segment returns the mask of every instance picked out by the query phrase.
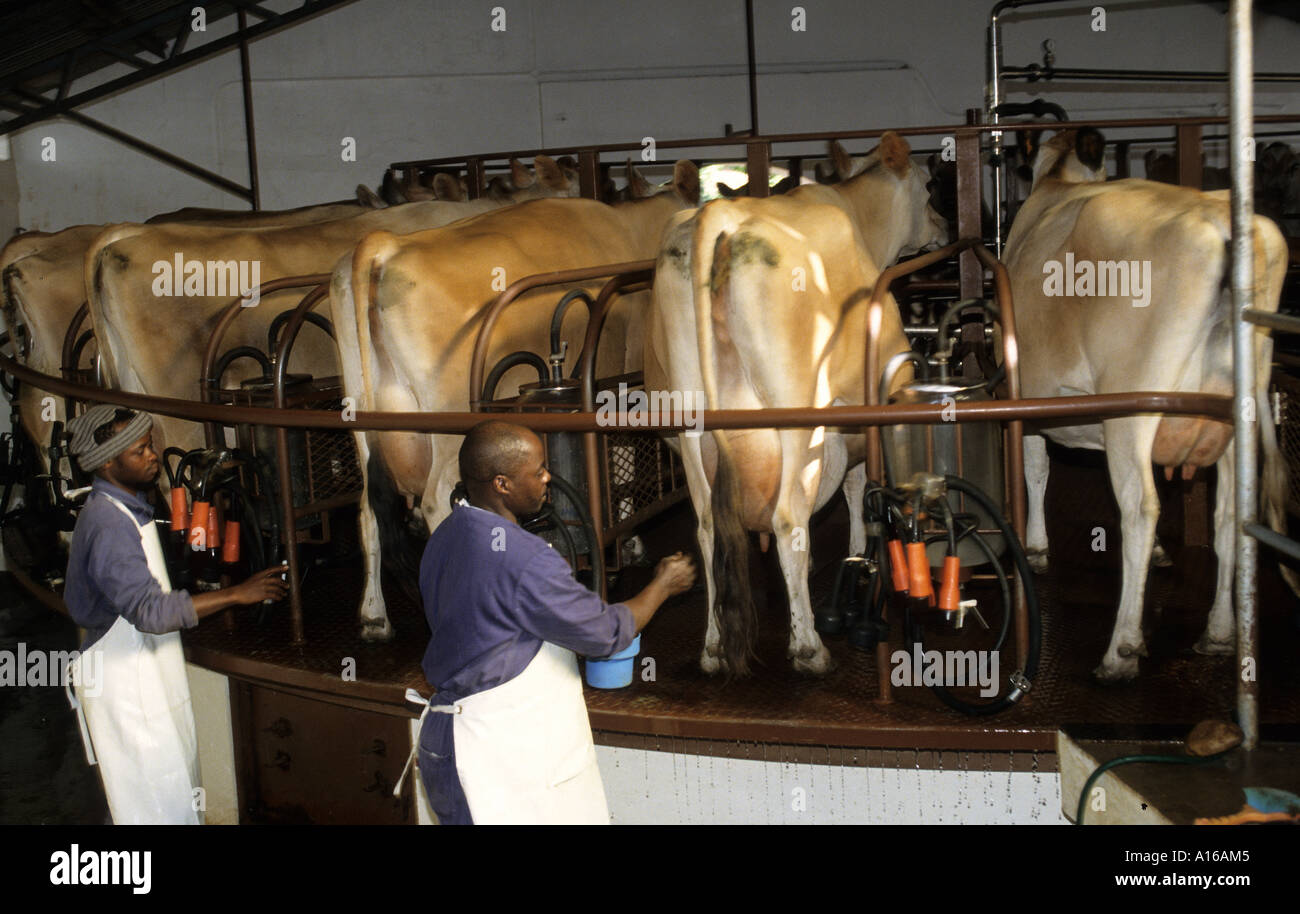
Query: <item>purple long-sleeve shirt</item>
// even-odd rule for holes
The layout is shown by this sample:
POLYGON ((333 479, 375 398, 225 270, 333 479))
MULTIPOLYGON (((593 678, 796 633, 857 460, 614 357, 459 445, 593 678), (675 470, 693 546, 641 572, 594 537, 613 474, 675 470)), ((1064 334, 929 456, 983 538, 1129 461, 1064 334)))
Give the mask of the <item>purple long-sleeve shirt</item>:
MULTIPOLYGON (((431 535, 422 557, 419 580, 421 595, 432 636, 422 664, 427 681, 437 689, 436 704, 447 704, 494 687, 518 676, 536 656, 544 641, 593 657, 607 656, 630 646, 636 634, 633 613, 623 604, 608 604, 575 580, 568 565, 545 541, 495 513, 462 504, 431 535)), ((452 716, 433 712, 425 720, 420 739, 420 767, 436 814, 444 824, 469 824, 470 816, 455 768, 452 716)))
POLYGON ((88 631, 80 650, 84 651, 105 635, 120 615, 142 632, 160 634, 196 626, 198 621, 191 596, 183 590, 164 593, 150 571, 137 528, 154 522, 154 509, 137 493, 129 493, 97 476, 76 524, 70 548, 63 600, 75 621, 88 631), (131 519, 108 500, 109 494, 130 511, 131 519))

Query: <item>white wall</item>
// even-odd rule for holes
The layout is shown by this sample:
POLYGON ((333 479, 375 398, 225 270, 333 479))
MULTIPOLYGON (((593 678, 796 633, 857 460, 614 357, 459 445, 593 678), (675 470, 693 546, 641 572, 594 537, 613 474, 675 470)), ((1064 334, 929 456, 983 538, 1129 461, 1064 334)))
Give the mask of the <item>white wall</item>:
POLYGON ((946 771, 795 764, 596 746, 598 760, 613 824, 1068 824, 1061 811, 1060 778, 1056 772, 946 771))
MULTIPOLYGON (((349 197, 357 183, 374 184, 390 161, 537 146, 720 135, 725 123, 748 127, 743 2, 609 0, 596 5, 570 0, 504 0, 472 5, 443 0, 362 0, 251 45, 255 117, 264 209, 349 197), (357 140, 357 162, 341 161, 342 138, 357 140), (505 32, 491 30, 493 6, 506 9, 505 32)), ((806 32, 792 31, 792 2, 755 0, 761 130, 765 133, 955 123, 982 101, 985 25, 991 3, 938 0, 804 0, 806 32)), ((51 231, 77 222, 137 220, 182 205, 241 206, 236 198, 69 122, 53 121, 22 130, 14 138, 22 225, 51 231), (56 160, 43 163, 40 154, 43 137, 55 139, 56 160)), ((1106 32, 1092 30, 1091 2, 1007 15, 1004 30, 1007 63, 1022 65, 1040 60, 1042 39, 1055 39, 1057 66, 1210 69, 1226 68, 1225 17, 1206 3, 1188 2, 1155 9, 1146 1, 1107 3, 1106 32)), ((237 51, 233 51, 87 107, 84 112, 243 183, 247 178, 237 51)), ((1175 85, 1050 88, 1046 95, 1065 104, 1073 117, 1198 114, 1226 112, 1226 87, 1175 85)), ((1255 33, 1257 70, 1295 70, 1300 26, 1268 17, 1255 33)), ((1300 111, 1298 91, 1260 85, 1257 109, 1262 113, 1300 111)), ((1010 98, 1028 99, 1020 83, 1010 98)))

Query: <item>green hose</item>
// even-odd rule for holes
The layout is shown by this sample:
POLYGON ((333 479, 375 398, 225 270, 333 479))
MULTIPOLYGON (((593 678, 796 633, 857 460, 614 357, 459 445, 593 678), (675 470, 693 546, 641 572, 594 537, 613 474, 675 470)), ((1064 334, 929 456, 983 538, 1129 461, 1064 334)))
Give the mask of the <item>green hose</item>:
POLYGON ((1081 792, 1076 812, 1075 825, 1083 825, 1087 799, 1092 786, 1107 771, 1122 764, 1135 763, 1161 763, 1191 765, 1208 765, 1219 761, 1231 751, 1231 749, 1210 756, 1198 757, 1164 755, 1138 755, 1122 756, 1102 764, 1092 773, 1085 783, 1081 792))

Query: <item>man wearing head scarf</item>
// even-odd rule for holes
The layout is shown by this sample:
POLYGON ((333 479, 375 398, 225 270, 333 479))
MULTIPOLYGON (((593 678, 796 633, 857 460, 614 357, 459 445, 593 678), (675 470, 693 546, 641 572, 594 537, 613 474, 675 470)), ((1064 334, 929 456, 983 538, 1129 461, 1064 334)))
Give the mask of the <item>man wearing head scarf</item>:
POLYGON ((665 600, 690 588, 695 578, 694 563, 680 552, 661 561, 649 586, 625 603, 609 604, 575 580, 568 565, 544 540, 518 527, 517 517, 541 510, 550 480, 540 439, 527 428, 490 420, 471 429, 459 453, 459 468, 467 496, 429 538, 421 563, 419 584, 432 636, 422 664, 427 679, 438 691, 425 712, 418 747, 420 771, 436 815, 442 824, 609 824, 609 814, 598 768, 575 653, 604 658, 627 648, 665 600))
POLYGON ((70 548, 64 599, 74 620, 87 631, 71 676, 76 690, 68 696, 79 717, 88 760, 99 767, 114 824, 202 824, 195 728, 179 631, 197 625, 199 619, 231 606, 283 598, 286 591, 280 568, 266 569, 235 586, 196 595, 172 590, 154 521, 154 511, 143 495, 152 488, 162 468, 152 445, 152 419, 149 414, 98 404, 68 423, 72 453, 84 470, 95 475, 92 490, 78 518, 70 548))

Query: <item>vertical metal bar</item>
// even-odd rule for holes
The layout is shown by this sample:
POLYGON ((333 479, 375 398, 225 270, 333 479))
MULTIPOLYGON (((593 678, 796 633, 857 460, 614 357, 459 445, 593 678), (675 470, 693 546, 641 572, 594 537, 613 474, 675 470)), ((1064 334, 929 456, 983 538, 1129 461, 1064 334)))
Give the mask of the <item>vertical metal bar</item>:
POLYGON ((486 185, 485 171, 483 161, 478 157, 467 159, 466 165, 468 198, 472 200, 481 198, 485 191, 486 185))
MULTIPOLYGON (((1246 412, 1246 401, 1257 393, 1253 326, 1243 320, 1242 311, 1253 307, 1254 266, 1253 245, 1253 169, 1243 152, 1253 133, 1253 48, 1251 0, 1232 0, 1230 8, 1230 147, 1232 231, 1231 243, 1234 363, 1234 428, 1236 464, 1236 548, 1237 664, 1236 668, 1238 721, 1244 733, 1243 749, 1254 750, 1258 743, 1258 638, 1256 614, 1257 543, 1242 528, 1257 521, 1257 451, 1254 411, 1246 412)), ((1269 403, 1254 404, 1256 409, 1269 409, 1269 403)))
MULTIPOLYGON (((987 123, 997 124, 1001 121, 996 109, 1001 102, 1000 70, 1001 66, 1001 34, 999 17, 1002 5, 1000 2, 991 13, 987 36, 986 57, 987 61, 985 107, 987 123)), ((1000 258, 1002 254, 1002 202, 1003 192, 1002 131, 994 131, 989 134, 990 146, 990 162, 993 167, 993 182, 994 254, 1000 258)))
POLYGON ((750 118, 750 136, 759 136, 759 127, 756 78, 756 60, 753 0, 746 0, 746 19, 748 70, 748 79, 750 118))
POLYGON ((1176 154, 1179 185, 1200 189, 1202 185, 1202 144, 1201 139, 1202 129, 1200 124, 1181 124, 1176 127, 1176 154))
MULTIPOLYGON (((982 178, 980 160, 980 135, 973 131, 957 133, 955 147, 957 171, 957 232, 959 238, 981 237, 982 230, 981 219, 982 212, 981 197, 982 178)), ((959 254, 960 299, 983 298, 983 277, 984 269, 973 250, 967 249, 959 254)))
POLYGON ((585 198, 592 199, 599 199, 600 184, 599 165, 599 153, 593 150, 583 150, 579 151, 579 171, 580 195, 585 198))
POLYGON ((750 141, 747 145, 747 160, 748 192, 751 197, 769 197, 769 176, 771 156, 771 146, 769 142, 750 141))
POLYGON ((1124 179, 1130 177, 1131 173, 1130 160, 1130 149, 1131 143, 1128 141, 1118 141, 1114 143, 1114 152, 1116 167, 1115 177, 1118 179, 1124 179))
POLYGON ((246 12, 241 8, 237 12, 239 30, 241 34, 239 46, 243 100, 246 134, 246 140, 252 208, 256 211, 261 209, 260 188, 256 147, 248 46, 242 33, 246 30, 246 12))

